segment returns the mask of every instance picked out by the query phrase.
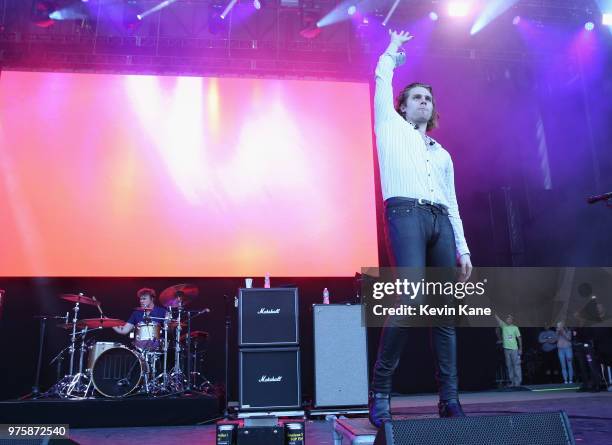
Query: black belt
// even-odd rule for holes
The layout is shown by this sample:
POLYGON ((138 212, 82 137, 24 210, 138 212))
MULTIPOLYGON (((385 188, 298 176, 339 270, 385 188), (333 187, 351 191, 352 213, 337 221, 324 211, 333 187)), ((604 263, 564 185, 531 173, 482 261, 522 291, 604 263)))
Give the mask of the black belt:
POLYGON ((390 207, 394 207, 406 205, 417 206, 431 210, 435 209, 448 216, 448 207, 442 204, 436 203, 432 201, 423 199, 421 198, 419 199, 403 197, 392 197, 387 199, 384 203, 386 208, 390 207))

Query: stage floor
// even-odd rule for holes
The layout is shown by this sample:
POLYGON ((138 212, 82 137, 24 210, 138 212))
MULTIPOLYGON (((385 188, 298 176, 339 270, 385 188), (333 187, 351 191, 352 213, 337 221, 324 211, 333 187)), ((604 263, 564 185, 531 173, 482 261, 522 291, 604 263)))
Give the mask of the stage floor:
MULTIPOLYGON (((547 391, 491 392, 468 393, 460 395, 467 415, 488 415, 542 411, 554 411, 563 410, 568 414, 574 435, 577 444, 612 445, 612 393, 584 393, 573 391, 547 391)), ((152 445, 167 445, 181 443, 215 445, 215 425, 197 425, 191 426, 129 428, 72 429, 71 438, 82 445, 109 443, 120 445, 130 445, 134 443, 146 443, 152 445)), ((392 404, 394 416, 400 418, 431 417, 435 416, 437 399, 435 395, 394 397, 392 404)), ((306 428, 306 445, 332 445, 332 424, 323 420, 307 421, 306 428)))

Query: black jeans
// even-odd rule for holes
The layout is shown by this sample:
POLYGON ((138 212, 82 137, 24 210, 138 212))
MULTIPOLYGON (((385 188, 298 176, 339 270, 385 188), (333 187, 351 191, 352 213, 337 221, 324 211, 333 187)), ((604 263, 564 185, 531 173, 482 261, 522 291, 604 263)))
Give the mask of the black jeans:
MULTIPOLYGON (((413 200, 402 198, 391 198, 385 201, 385 214, 387 239, 397 267, 423 268, 427 266, 432 267, 456 267, 456 262, 454 233, 446 209, 425 204, 419 204, 413 200)), ((379 344, 377 358, 374 368, 371 388, 373 392, 390 394, 393 374, 398 365, 400 357, 409 335, 409 328, 401 326, 397 318, 388 317, 382 332, 379 344)), ((431 344, 435 354, 436 376, 441 401, 456 400, 458 383, 456 367, 456 336, 454 327, 432 327, 431 332, 431 344)))

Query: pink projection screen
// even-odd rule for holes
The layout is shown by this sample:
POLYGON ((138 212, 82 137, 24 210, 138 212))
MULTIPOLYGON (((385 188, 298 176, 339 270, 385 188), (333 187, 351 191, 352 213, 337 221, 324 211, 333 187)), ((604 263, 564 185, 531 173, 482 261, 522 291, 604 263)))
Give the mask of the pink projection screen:
POLYGON ((378 265, 370 101, 367 83, 264 79, 174 77, 69 73, 3 72, 0 78, 0 276, 224 276, 351 276, 362 267, 378 265))

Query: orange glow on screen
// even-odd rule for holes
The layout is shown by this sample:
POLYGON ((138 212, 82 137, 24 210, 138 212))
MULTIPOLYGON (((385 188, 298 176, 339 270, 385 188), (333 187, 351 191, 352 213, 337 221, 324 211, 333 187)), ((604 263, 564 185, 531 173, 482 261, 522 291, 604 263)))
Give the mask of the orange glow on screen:
POLYGON ((0 276, 264 276, 351 276, 363 266, 378 265, 369 85, 363 83, 258 79, 137 76, 86 74, 3 72, 0 81, 0 276))

